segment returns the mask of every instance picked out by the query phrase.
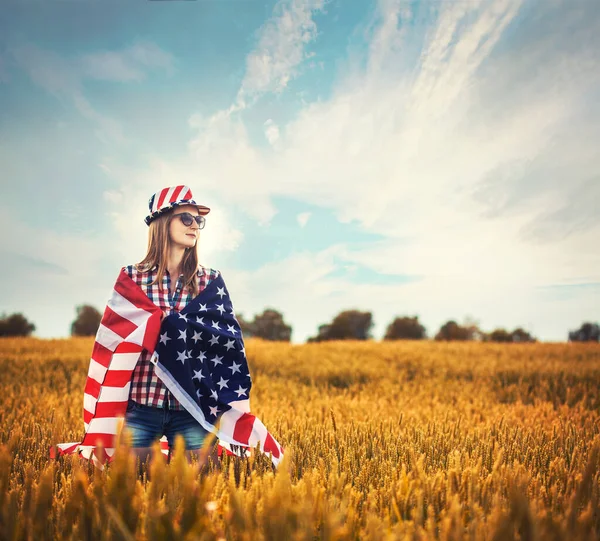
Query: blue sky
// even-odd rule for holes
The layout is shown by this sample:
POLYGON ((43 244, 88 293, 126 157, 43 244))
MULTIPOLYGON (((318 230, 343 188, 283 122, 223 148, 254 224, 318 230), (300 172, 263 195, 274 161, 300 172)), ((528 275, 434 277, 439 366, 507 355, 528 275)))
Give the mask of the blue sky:
POLYGON ((1 311, 21 311, 36 324, 38 337, 67 336, 78 304, 89 303, 103 309, 121 267, 143 259, 148 231, 143 221, 151 193, 176 183, 190 186, 196 199, 212 209, 199 242, 201 263, 222 271, 238 313, 250 317, 268 307, 279 309, 293 328, 293 342, 302 342, 343 309, 372 310, 378 339, 395 316, 418 316, 431 337, 447 319, 478 321, 482 329, 523 327, 543 341, 561 341, 584 321, 598 321, 600 304, 600 155, 600 11, 593 0, 352 1, 348 0, 211 0, 184 1, 5 0, 0 25, 0 162, 2 174, 2 246, 6 271, 1 311))

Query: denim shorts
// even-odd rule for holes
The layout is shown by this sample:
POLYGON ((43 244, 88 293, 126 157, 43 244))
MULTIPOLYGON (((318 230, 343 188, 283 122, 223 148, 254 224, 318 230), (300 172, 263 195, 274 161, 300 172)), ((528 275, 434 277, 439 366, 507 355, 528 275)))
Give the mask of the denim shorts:
POLYGON ((165 408, 159 408, 143 405, 129 399, 125 416, 125 423, 124 428, 130 430, 132 447, 151 447, 154 441, 165 435, 168 441, 169 447, 173 449, 176 434, 181 434, 185 442, 185 449, 194 450, 202 448, 205 438, 209 433, 185 410, 173 410, 165 408))

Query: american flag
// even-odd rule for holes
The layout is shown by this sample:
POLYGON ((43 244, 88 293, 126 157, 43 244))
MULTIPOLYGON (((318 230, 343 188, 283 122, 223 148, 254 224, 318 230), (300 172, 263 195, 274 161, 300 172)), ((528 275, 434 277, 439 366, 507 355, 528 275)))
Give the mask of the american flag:
MULTIPOLYGON (((56 447, 60 455, 78 453, 100 468, 114 456, 115 440, 127 407, 132 373, 143 349, 154 352, 157 374, 192 415, 206 428, 222 439, 221 446, 228 450, 237 448, 230 446, 255 447, 259 440, 261 450, 272 453, 273 464, 278 465, 283 455, 281 447, 270 435, 262 423, 249 412, 249 395, 251 384, 241 330, 237 321, 222 276, 215 280, 178 314, 164 317, 162 311, 123 270, 118 277, 102 318, 93 347, 84 394, 83 416, 85 432, 82 442, 59 443, 56 447), (236 377, 223 378, 225 367, 236 377), (239 383, 237 389, 229 389, 235 382, 239 383), (187 337, 183 343, 180 336, 187 337), (209 352, 211 356, 205 365, 209 352)), ((164 436, 160 444, 164 453, 169 451, 164 436)), ((51 457, 56 455, 51 448, 51 457)))
POLYGON ((234 450, 248 450, 259 445, 259 449, 266 454, 271 454, 273 464, 277 467, 283 456, 283 450, 259 419, 250 413, 249 397, 252 384, 247 361, 241 328, 235 316, 233 306, 223 279, 221 274, 181 311, 164 318, 155 351, 152 357, 156 373, 175 397, 205 429, 216 434, 222 446, 234 450))
POLYGON ((99 467, 112 458, 115 448, 115 440, 121 420, 125 415, 129 394, 131 376, 143 348, 153 349, 157 340, 163 315, 162 310, 151 301, 137 284, 122 270, 115 283, 111 297, 108 302, 95 338, 84 391, 83 416, 85 434, 81 442, 62 443, 57 445, 58 454, 69 454, 78 453, 85 458, 91 460, 99 467))

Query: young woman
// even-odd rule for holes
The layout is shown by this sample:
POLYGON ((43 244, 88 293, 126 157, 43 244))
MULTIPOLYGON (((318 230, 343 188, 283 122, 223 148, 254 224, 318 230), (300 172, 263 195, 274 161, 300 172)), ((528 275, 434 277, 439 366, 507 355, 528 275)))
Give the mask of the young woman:
MULTIPOLYGON (((188 186, 167 187, 154 194, 149 201, 150 213, 145 220, 149 227, 148 252, 141 262, 121 269, 98 330, 90 363, 84 395, 83 419, 86 432, 82 441, 57 444, 60 455, 78 453, 100 467, 113 456, 119 421, 124 415, 124 428, 131 433, 133 449, 143 464, 150 455, 153 443, 165 435, 171 450, 179 433, 183 437, 188 457, 197 455, 203 466, 208 460, 201 450, 208 434, 215 434, 220 449, 245 457, 258 445, 262 453, 269 454, 275 468, 283 460, 283 449, 258 418, 251 413, 249 400, 252 383, 241 330, 222 275, 218 271, 199 265, 197 247, 199 235, 210 209, 195 202, 188 186)), ((217 447, 213 446, 211 456, 215 462, 217 447)))
MULTIPOLYGON (((218 271, 198 264, 198 246, 200 231, 205 225, 205 216, 211 211, 208 207, 198 204, 193 200, 191 191, 187 186, 165 187, 149 199, 150 214, 145 218, 149 231, 147 254, 141 262, 124 268, 129 276, 163 312, 165 316, 179 312, 218 275, 218 271)), ((152 352, 144 349, 132 374, 130 392, 124 427, 130 430, 132 447, 142 463, 150 455, 153 442, 165 435, 172 450, 177 433, 183 436, 188 457, 196 453, 201 461, 200 450, 208 433, 176 399, 157 376, 151 361, 152 352)))

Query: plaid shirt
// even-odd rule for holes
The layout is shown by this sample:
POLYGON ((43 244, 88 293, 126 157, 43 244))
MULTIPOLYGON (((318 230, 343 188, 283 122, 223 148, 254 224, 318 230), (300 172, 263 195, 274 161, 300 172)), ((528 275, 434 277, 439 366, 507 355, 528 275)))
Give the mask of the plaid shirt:
MULTIPOLYGON (((150 361, 153 352, 143 350, 132 375, 130 391, 130 398, 137 403, 158 408, 167 408, 173 410, 184 410, 183 406, 179 403, 156 375, 154 371, 154 366, 150 361)), ((162 291, 157 284, 149 285, 156 278, 157 266, 145 272, 138 271, 133 264, 123 268, 132 280, 141 287, 151 301, 163 310, 166 316, 171 314, 180 312, 193 298, 192 294, 186 287, 182 293, 183 279, 183 274, 179 275, 173 296, 170 290, 171 278, 167 270, 163 278, 162 291)), ((197 274, 198 278, 199 292, 203 291, 211 281, 218 277, 219 271, 199 265, 197 274)))

